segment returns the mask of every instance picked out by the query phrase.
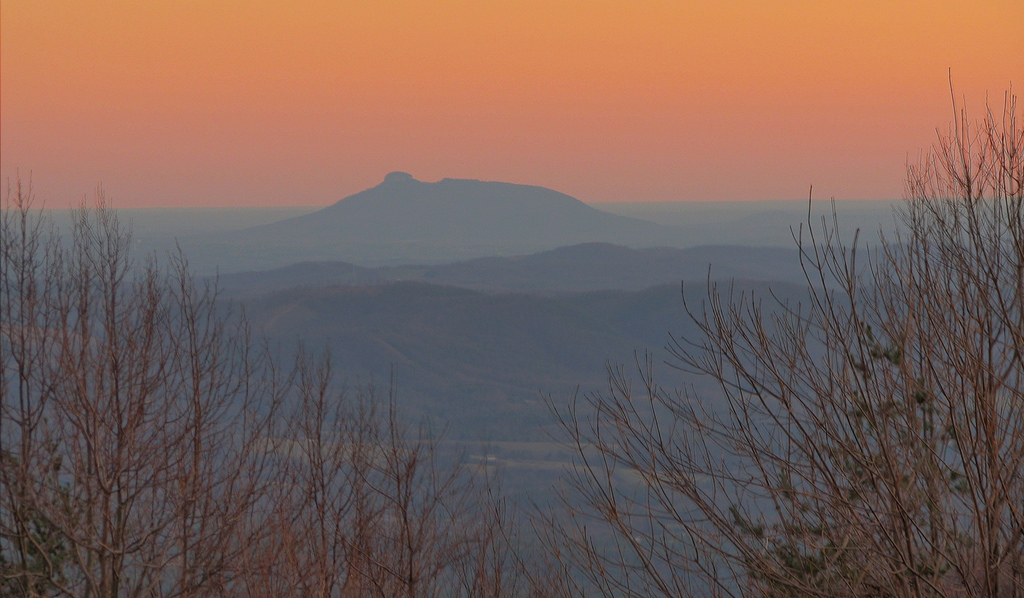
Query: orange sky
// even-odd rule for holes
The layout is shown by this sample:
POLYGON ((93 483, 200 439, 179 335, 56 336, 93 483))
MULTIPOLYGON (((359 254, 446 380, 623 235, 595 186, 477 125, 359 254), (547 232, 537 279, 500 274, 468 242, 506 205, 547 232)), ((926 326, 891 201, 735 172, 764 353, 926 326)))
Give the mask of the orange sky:
POLYGON ((321 205, 378 183, 389 170, 404 170, 425 181, 451 176, 545 185, 587 201, 781 199, 804 197, 812 183, 818 197, 889 198, 901 196, 904 164, 934 140, 934 129, 950 121, 948 70, 960 95, 979 113, 987 90, 998 101, 1010 80, 1024 90, 1024 1, 1015 0, 889 2, 877 1, 674 2, 608 1, 299 1, 157 0, 137 1, 1 0, 0 123, 3 177, 31 171, 36 193, 55 208, 76 202, 102 181, 115 206, 321 205))

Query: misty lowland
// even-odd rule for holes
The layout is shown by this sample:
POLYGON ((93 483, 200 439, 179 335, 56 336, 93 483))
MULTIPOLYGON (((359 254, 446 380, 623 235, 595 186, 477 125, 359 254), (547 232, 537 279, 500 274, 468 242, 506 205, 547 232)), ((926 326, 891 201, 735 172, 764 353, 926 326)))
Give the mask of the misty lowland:
POLYGON ((9 181, 2 214, 0 480, 0 596, 981 596, 1024 597, 1024 126, 1011 92, 974 118, 965 114, 907 169, 901 200, 831 200, 815 197, 783 201, 586 203, 557 190, 517 183, 448 178, 429 182, 402 171, 324 208, 111 208, 101 190, 78 209, 51 209, 26 177, 9 181))

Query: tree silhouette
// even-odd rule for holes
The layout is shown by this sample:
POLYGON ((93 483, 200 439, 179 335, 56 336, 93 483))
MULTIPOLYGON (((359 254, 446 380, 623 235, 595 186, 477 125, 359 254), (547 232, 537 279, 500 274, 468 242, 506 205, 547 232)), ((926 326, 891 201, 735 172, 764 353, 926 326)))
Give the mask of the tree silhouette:
POLYGON ((717 393, 659 388, 650 361, 640 360, 635 383, 621 367, 611 370, 609 390, 552 407, 579 454, 565 498, 573 517, 563 524, 552 518, 551 542, 577 592, 608 595, 931 596, 1024 596, 1024 317, 1024 133, 1013 91, 1006 93, 1002 111, 988 110, 980 122, 971 121, 954 100, 955 121, 919 163, 908 167, 906 202, 897 210, 899 233, 866 247, 840 239, 835 218, 796 231, 810 293, 803 300, 748 296, 713 287, 702 306, 686 306, 701 335, 672 341, 672 365, 714 382, 717 393))

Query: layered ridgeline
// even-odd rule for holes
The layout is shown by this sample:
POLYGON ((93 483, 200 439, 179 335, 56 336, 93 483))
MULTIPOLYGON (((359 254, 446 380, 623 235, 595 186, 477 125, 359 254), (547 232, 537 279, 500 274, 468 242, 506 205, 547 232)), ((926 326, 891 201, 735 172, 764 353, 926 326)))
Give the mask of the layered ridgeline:
POLYGON ((668 247, 636 249, 605 243, 584 243, 523 256, 478 258, 446 264, 433 265, 415 264, 395 266, 365 267, 342 261, 303 262, 270 269, 221 275, 218 282, 221 290, 239 299, 295 287, 311 289, 334 286, 365 286, 400 281, 411 281, 454 286, 487 291, 517 291, 549 295, 600 290, 639 291, 656 285, 703 284, 708 280, 725 281, 734 279, 802 283, 804 278, 796 249, 732 246, 704 246, 681 249, 668 247))
MULTIPOLYGON (((586 392, 605 387, 605 363, 631 362, 636 352, 650 351, 657 364, 665 360, 672 333, 689 337, 695 334, 681 298, 681 280, 691 308, 699 310, 707 294, 708 279, 723 282, 739 293, 752 292, 772 303, 773 298, 799 298, 803 275, 795 249, 721 247, 632 249, 604 243, 587 243, 524 256, 479 258, 450 264, 363 267, 344 262, 306 262, 275 269, 223 275, 218 283, 228 299, 243 302, 251 323, 274 343, 287 345, 300 338, 309 347, 330 346, 337 373, 354 383, 371 377, 385 383, 393 372, 399 381, 403 405, 420 417, 434 418, 456 438, 499 440, 543 438, 550 416, 542 398, 549 394, 563 399, 577 389, 586 392)), ((668 384, 684 384, 677 371, 659 366, 659 379, 668 384)))
MULTIPOLYGON (((543 398, 549 395, 562 403, 577 390, 584 393, 607 388, 606 364, 629 363, 649 351, 656 365, 659 383, 671 388, 701 381, 684 378, 680 372, 664 365, 672 338, 695 338, 696 331, 686 312, 678 282, 637 291, 599 291, 548 296, 518 292, 497 293, 418 282, 393 282, 384 284, 289 289, 246 299, 245 306, 249 321, 277 347, 288 348, 299 339, 310 349, 329 347, 336 375, 354 385, 372 380, 386 387, 392 373, 396 378, 403 408, 415 418, 427 418, 440 430, 450 426, 450 438, 484 440, 544 440, 553 421, 543 398)), ((799 301, 807 295, 795 284, 737 281, 734 291, 764 298, 767 308, 774 305, 772 295, 799 301)), ((686 285, 686 302, 698 312, 708 292, 704 283, 686 285)))
POLYGON ((676 228, 600 211, 568 195, 537 186, 447 178, 437 182, 420 182, 407 173, 393 172, 377 186, 355 194, 316 212, 240 231, 189 240, 188 245, 220 259, 221 272, 274 267, 301 261, 337 260, 366 265, 410 263, 438 263, 488 256, 519 255, 587 242, 606 242, 632 247, 679 245, 681 234, 676 228))

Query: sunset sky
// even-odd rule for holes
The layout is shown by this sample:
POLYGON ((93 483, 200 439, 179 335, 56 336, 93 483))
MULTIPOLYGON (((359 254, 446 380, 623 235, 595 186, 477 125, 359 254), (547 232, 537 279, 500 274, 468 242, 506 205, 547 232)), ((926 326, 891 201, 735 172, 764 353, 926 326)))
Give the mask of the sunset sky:
POLYGON ((2 0, 0 119, 3 178, 31 175, 37 195, 55 208, 80 200, 101 182, 117 207, 323 205, 380 182, 388 171, 403 170, 427 182, 450 176, 545 185, 588 202, 626 201, 789 199, 804 197, 813 183, 816 195, 846 200, 901 197, 904 169, 950 120, 949 71, 958 96, 979 116, 987 93, 999 104, 1010 81, 1024 91, 1024 2, 1017 0, 694 2, 533 1, 343 2, 168 0, 128 1, 2 0))

